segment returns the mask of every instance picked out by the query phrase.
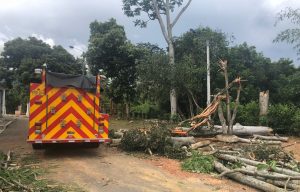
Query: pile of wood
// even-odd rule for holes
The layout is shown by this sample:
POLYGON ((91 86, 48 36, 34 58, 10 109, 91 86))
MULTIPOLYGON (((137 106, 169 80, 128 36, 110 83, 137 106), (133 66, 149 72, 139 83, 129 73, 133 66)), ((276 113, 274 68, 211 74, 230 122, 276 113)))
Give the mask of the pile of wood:
MULTIPOLYGON (((178 148, 183 149, 179 152, 185 151, 185 157, 190 156, 192 151, 197 151, 204 155, 212 155, 215 157, 214 166, 215 170, 219 172, 221 177, 227 177, 241 183, 258 189, 264 191, 300 191, 300 163, 294 159, 292 154, 288 153, 283 150, 282 144, 288 141, 288 137, 283 137, 276 135, 269 136, 257 134, 254 134, 250 137, 244 138, 234 135, 218 135, 212 138, 196 138, 192 136, 186 137, 172 137, 167 134, 165 138, 156 141, 167 140, 170 142, 173 151, 177 151, 178 148)), ((144 134, 147 138, 145 140, 142 136, 144 143, 142 143, 144 151, 152 155, 152 148, 153 143, 150 142, 152 134, 150 130, 139 129, 139 134, 144 134)), ((117 147, 121 143, 128 131, 122 130, 114 133, 117 138, 112 140, 112 145, 117 147)))
POLYGON ((219 172, 221 177, 227 177, 241 183, 263 191, 271 192, 276 191, 300 191, 300 174, 299 170, 300 166, 299 162, 293 158, 292 154, 285 152, 281 146, 282 142, 286 142, 288 139, 287 137, 273 136, 267 136, 255 135, 251 138, 246 139, 235 136, 225 135, 219 135, 208 141, 200 141, 190 146, 190 148, 198 150, 205 154, 213 155, 215 158, 214 164, 215 170, 219 172), (206 145, 210 145, 210 151, 204 150, 206 145))

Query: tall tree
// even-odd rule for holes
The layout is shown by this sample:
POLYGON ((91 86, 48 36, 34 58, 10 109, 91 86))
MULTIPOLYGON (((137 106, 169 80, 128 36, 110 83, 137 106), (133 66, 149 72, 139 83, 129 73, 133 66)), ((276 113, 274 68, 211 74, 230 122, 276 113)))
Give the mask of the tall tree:
MULTIPOLYGON (((200 27, 195 29, 191 29, 187 32, 180 36, 175 39, 175 57, 177 62, 176 65, 176 83, 178 90, 181 90, 178 95, 180 99, 179 98, 178 106, 182 111, 189 110, 191 115, 193 114, 194 105, 198 109, 194 112, 199 112, 200 107, 206 106, 206 76, 206 41, 209 40, 210 42, 210 51, 211 49, 210 59, 212 64, 211 69, 211 74, 215 82, 216 79, 217 72, 219 70, 215 64, 221 58, 226 57, 228 50, 228 45, 229 43, 225 34, 220 31, 213 30, 207 27, 205 28, 200 27), (190 107, 188 109, 184 109, 185 105, 190 107), (188 103, 184 102, 188 101, 188 103)), ((217 88, 216 83, 212 83, 213 88, 217 88)), ((222 77, 217 76, 220 80, 216 82, 222 82, 222 77)))
POLYGON ((5 71, 5 73, 0 73, 0 79, 5 79, 7 83, 8 88, 11 88, 8 92, 8 112, 12 112, 16 109, 14 108, 21 103, 24 104, 28 101, 29 91, 29 84, 30 80, 34 77, 34 72, 33 74, 35 68, 41 68, 44 63, 47 63, 48 69, 54 72, 59 72, 75 74, 80 72, 81 65, 76 62, 75 58, 62 47, 58 46, 51 47, 47 44, 42 41, 37 39, 34 37, 30 37, 27 39, 17 38, 7 42, 4 45, 4 50, 1 54, 2 58, 1 69, 5 71))
POLYGON ((90 30, 91 32, 89 41, 88 50, 86 54, 88 63, 91 70, 93 74, 97 74, 100 68, 104 71, 106 76, 111 80, 110 89, 110 96, 114 102, 119 103, 125 103, 126 105, 127 116, 129 116, 129 103, 133 100, 135 92, 136 74, 136 60, 138 57, 139 53, 135 46, 128 41, 125 33, 124 26, 118 25, 115 19, 111 19, 106 22, 101 22, 95 21, 90 24, 90 30))
MULTIPOLYGON (((129 0, 123 0, 123 9, 125 14, 129 17, 141 16, 143 12, 147 14, 149 19, 146 21, 142 19, 137 19, 135 22, 135 26, 146 27, 148 21, 151 20, 158 20, 163 36, 165 40, 168 45, 169 63, 171 66, 175 66, 175 53, 174 48, 173 29, 176 24, 181 16, 189 6, 192 0, 188 0, 188 1, 174 18, 172 21, 171 15, 175 10, 175 8, 183 5, 184 0, 133 0, 135 1, 129 0), (165 17, 165 20, 162 18, 165 17)), ((177 96, 176 92, 175 85, 173 85, 170 91, 170 95, 171 115, 177 115, 177 96)), ((174 69, 172 69, 170 73, 174 73, 174 69)))
POLYGON ((294 49, 296 49, 298 55, 300 55, 300 27, 299 29, 300 23, 300 8, 294 9, 290 7, 288 7, 279 13, 278 12, 277 20, 275 24, 276 25, 280 22, 287 20, 292 23, 295 27, 290 29, 286 29, 286 30, 280 32, 274 40, 274 42, 286 42, 294 45, 294 49))

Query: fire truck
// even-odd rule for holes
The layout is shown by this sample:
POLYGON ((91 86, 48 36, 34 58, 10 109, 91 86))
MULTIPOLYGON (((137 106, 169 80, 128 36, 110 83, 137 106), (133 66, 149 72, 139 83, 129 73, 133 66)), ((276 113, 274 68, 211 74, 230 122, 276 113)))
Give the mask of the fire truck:
POLYGON ((103 77, 99 75, 95 76, 75 75, 51 72, 45 69, 38 71, 40 78, 40 82, 30 83, 30 98, 28 139, 27 142, 32 144, 33 149, 42 149, 46 146, 55 144, 56 143, 80 143, 92 147, 98 147, 100 143, 108 142, 110 141, 108 137, 109 115, 100 112, 100 81, 103 77))

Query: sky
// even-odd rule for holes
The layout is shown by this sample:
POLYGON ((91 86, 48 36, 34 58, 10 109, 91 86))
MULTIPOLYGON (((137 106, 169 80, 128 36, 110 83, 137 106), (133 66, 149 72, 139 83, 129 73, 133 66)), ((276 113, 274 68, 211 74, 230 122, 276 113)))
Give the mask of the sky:
MULTIPOLYGON (((80 57, 81 53, 87 49, 90 32, 89 29, 89 24, 93 21, 97 20, 101 22, 105 22, 111 18, 115 18, 119 24, 124 26, 128 38, 132 43, 147 42, 157 44, 161 47, 165 48, 167 46, 161 32, 157 21, 150 22, 147 28, 142 28, 134 27, 133 18, 129 18, 124 15, 122 9, 122 0, 14 0, 0 0, 0 52, 3 50, 3 46, 5 42, 18 37, 26 38, 32 36, 42 40, 50 45, 61 45, 76 57, 80 57), (70 45, 75 47, 73 49, 69 48, 70 45)), ((189 7, 179 20, 174 28, 173 36, 179 36, 190 29, 194 29, 200 27, 208 27, 218 30, 235 37, 233 45, 239 44, 245 42, 256 47, 258 52, 262 52, 265 56, 271 58, 274 62, 280 58, 291 58, 296 66, 300 66, 296 53, 292 46, 285 43, 273 43, 272 41, 281 30, 296 27, 287 22, 274 26, 277 13, 286 7, 300 8, 300 0, 211 0, 207 1, 203 0, 193 0, 189 7)), ((171 16, 175 17, 177 12, 171 16)))

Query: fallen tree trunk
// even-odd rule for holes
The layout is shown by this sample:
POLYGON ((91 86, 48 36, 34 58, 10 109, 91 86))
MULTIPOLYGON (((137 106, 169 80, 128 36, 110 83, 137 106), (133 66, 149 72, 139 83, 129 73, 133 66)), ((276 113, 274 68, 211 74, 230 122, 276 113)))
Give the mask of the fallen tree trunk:
POLYGON ((288 137, 273 136, 267 136, 255 135, 255 134, 253 135, 255 139, 268 140, 276 141, 280 141, 287 142, 288 141, 288 137))
POLYGON ((258 179, 265 182, 275 185, 279 187, 286 187, 290 189, 292 189, 296 191, 300 191, 300 186, 291 182, 283 181, 279 181, 270 179, 266 179, 262 177, 255 177, 258 179))
POLYGON ((121 139, 111 139, 111 143, 110 146, 113 147, 119 146, 121 143, 121 139))
POLYGON ((124 134, 123 132, 115 132, 114 135, 116 138, 122 138, 124 134))
MULTIPOLYGON (((256 166, 263 163, 256 161, 239 157, 234 156, 225 154, 217 154, 216 157, 227 161, 234 162, 242 162, 249 165, 256 166)), ((273 168, 274 172, 280 173, 291 176, 300 176, 300 173, 287 169, 275 167, 273 168)))
POLYGON ((269 145, 280 145, 281 143, 281 141, 268 141, 252 140, 238 137, 235 135, 217 135, 216 138, 218 141, 230 143, 242 142, 245 143, 259 144, 263 143, 269 145))
POLYGON ((300 180, 300 176, 291 176, 280 174, 275 174, 273 175, 271 171, 271 174, 267 172, 259 171, 255 170, 253 171, 246 168, 242 168, 240 169, 235 169, 228 172, 225 172, 220 175, 221 176, 225 175, 232 172, 239 172, 248 175, 256 177, 256 176, 265 178, 265 179, 282 180, 300 180))
POLYGON ((191 149, 196 149, 202 147, 207 146, 212 142, 208 141, 201 141, 194 144, 191 144, 191 149))
MULTIPOLYGON (((257 167, 249 165, 246 165, 245 168, 247 170, 249 170, 253 172, 259 172, 261 176, 262 175, 269 175, 277 177, 282 177, 282 178, 286 177, 285 181, 280 181, 286 183, 287 180, 289 180, 288 184, 293 184, 295 186, 299 186, 300 188, 300 181, 298 180, 294 180, 290 179, 293 178, 291 177, 296 178, 300 176, 289 176, 281 173, 271 172, 267 170, 257 170, 257 167)), ((258 179, 263 180, 270 183, 269 181, 271 180, 274 181, 274 179, 268 179, 271 177, 258 177, 254 176, 258 179)), ((282 187, 282 186, 278 180, 278 186, 282 187)), ((271 184, 273 184, 272 182, 271 184)))
MULTIPOLYGON (((267 135, 272 135, 273 129, 268 127, 260 126, 244 126, 237 123, 233 127, 233 134, 239 136, 245 136, 260 135, 264 135, 269 136, 267 135)), ((222 126, 218 125, 214 125, 214 127, 216 130, 216 132, 218 132, 222 133, 222 126)))
MULTIPOLYGON (((241 183, 257 189, 262 190, 266 192, 284 192, 285 190, 268 183, 243 174, 238 172, 233 172, 235 173, 228 173, 226 176, 237 181, 241 183)), ((230 169, 227 168, 222 164, 216 161, 214 161, 214 166, 216 170, 220 173, 225 172, 230 172, 230 169)))
POLYGON ((184 146, 188 146, 195 143, 195 141, 194 137, 170 137, 170 140, 174 147, 175 146, 179 147, 184 146))

